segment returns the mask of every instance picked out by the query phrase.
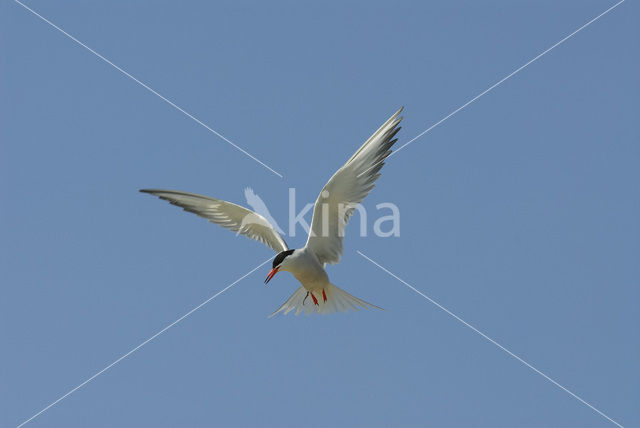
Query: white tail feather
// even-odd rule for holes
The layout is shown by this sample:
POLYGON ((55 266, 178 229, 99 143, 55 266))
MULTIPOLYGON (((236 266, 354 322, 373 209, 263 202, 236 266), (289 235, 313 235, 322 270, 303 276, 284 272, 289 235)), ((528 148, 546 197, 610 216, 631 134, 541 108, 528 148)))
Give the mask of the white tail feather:
POLYGON ((296 315, 303 312, 307 315, 312 313, 327 314, 340 311, 346 312, 350 309, 356 311, 360 308, 371 308, 383 309, 379 307, 364 301, 352 295, 332 284, 330 284, 324 291, 328 300, 325 302, 322 295, 322 291, 313 293, 318 301, 318 305, 315 305, 311 296, 307 296, 307 290, 303 287, 298 288, 280 308, 269 316, 269 319, 281 312, 285 315, 294 310, 296 315))

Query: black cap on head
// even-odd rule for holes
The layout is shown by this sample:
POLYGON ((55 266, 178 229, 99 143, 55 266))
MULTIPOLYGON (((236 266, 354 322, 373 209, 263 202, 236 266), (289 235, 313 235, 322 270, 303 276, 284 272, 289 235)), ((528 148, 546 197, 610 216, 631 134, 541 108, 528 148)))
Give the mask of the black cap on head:
POLYGON ((275 268, 281 264, 285 258, 294 252, 294 250, 288 250, 286 251, 280 252, 275 258, 273 261, 273 266, 271 267, 275 268))

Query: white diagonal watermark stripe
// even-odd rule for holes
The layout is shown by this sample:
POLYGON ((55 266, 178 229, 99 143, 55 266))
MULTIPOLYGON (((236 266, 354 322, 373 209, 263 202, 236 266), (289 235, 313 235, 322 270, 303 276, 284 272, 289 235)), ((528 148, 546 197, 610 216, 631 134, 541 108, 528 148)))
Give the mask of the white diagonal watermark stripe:
POLYGON ((241 147, 234 143, 226 137, 203 122, 188 112, 129 73, 73 36, 23 3, 18 0, 13 1, 18 4, 81 46, 99 58, 161 99, 200 125, 226 142, 282 179, 283 175, 278 172, 241 147))
POLYGON ((420 291, 410 284, 387 269, 357 249, 357 253, 370 262, 415 292, 461 323, 475 332, 491 343, 547 380, 596 412, 620 428, 624 428, 621 424, 617 422, 571 391, 511 351, 478 329, 473 326, 457 315, 420 291))
POLYGON ((197 306, 138 345, 96 373, 39 411, 29 418, 18 425, 17 428, 20 428, 51 408, 105 372, 168 330, 201 308, 253 273, 274 258, 272 256, 254 268, 197 306))
MULTIPOLYGON (((574 31, 524 64, 513 71, 509 74, 480 93, 444 117, 392 152, 385 160, 396 154, 409 145, 465 108, 501 84, 515 75, 534 62, 584 29, 623 3, 626 0, 621 0, 609 8, 574 31)), ((359 174, 358 177, 364 174, 369 170, 376 166, 378 164, 375 164, 359 174)))

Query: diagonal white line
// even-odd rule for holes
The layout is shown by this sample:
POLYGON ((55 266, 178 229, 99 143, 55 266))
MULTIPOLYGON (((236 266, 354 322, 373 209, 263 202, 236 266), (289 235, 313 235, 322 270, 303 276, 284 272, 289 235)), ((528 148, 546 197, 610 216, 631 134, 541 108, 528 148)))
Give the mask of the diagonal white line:
POLYGON ((274 258, 270 257, 247 273, 242 276, 197 306, 138 345, 78 385, 63 395, 17 426, 19 428, 25 425, 81 388, 123 360, 156 338, 210 302, 247 277, 273 259, 274 258))
POLYGON ((357 253, 370 262, 424 298, 481 336, 538 374, 593 410, 620 428, 624 428, 623 426, 565 387, 523 359, 506 348, 484 333, 473 326, 451 311, 423 293, 372 259, 356 249, 357 253))
POLYGON ((23 3, 18 0, 13 0, 18 4, 72 40, 92 53, 96 56, 158 97, 191 119, 217 136, 229 144, 279 177, 283 179, 283 175, 276 171, 241 147, 234 143, 226 137, 215 130, 191 114, 132 75, 79 40, 56 25, 23 3))
MULTIPOLYGON (((504 82, 512 77, 531 64, 593 23, 623 3, 626 0, 621 0, 615 4, 556 43, 539 54, 535 57, 516 69, 512 72, 477 95, 441 119, 397 149, 392 152, 385 160, 396 154, 419 138, 447 120, 504 82)), ((358 177, 364 174, 368 171, 376 166, 380 161, 359 174, 358 177)))

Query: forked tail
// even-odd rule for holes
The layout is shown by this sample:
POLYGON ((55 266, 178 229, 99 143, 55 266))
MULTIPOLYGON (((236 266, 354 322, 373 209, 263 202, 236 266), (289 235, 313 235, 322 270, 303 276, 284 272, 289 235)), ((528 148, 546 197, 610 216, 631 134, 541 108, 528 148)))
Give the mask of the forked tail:
POLYGON ((303 287, 298 288, 290 297, 279 309, 269 316, 270 318, 281 312, 286 315, 290 312, 295 310, 295 316, 302 312, 308 315, 312 313, 327 314, 339 311, 346 312, 350 310, 356 311, 360 308, 371 308, 383 309, 379 307, 364 301, 352 295, 332 284, 331 283, 328 287, 319 292, 309 292, 303 287))

